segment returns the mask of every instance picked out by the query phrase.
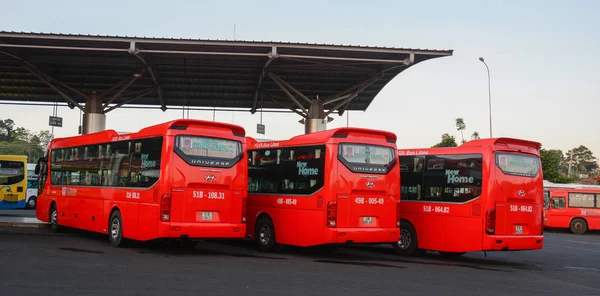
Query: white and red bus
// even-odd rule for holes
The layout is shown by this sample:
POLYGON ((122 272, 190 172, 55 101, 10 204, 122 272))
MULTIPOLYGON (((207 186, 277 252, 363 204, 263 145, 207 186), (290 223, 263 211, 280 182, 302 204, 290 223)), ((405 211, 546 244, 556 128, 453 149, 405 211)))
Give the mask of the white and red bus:
POLYGON ((460 256, 466 252, 479 251, 526 250, 541 249, 544 241, 542 224, 543 206, 543 179, 539 155, 540 143, 510 138, 493 138, 470 141, 458 147, 446 148, 404 149, 398 151, 401 170, 401 236, 396 248, 401 255, 418 255, 427 250, 434 251, 447 256, 460 256))
POLYGON ((375 130, 354 128, 340 128, 298 136, 284 141, 258 142, 248 137, 249 184, 248 193, 248 236, 255 239, 260 251, 276 251, 280 245, 290 245, 303 247, 314 246, 331 246, 354 243, 392 243, 398 240, 399 187, 400 177, 396 156, 396 137, 393 133, 375 130))
POLYGON ((583 234, 589 231, 600 230, 600 186, 588 185, 580 186, 567 184, 563 186, 552 188, 545 188, 544 227, 549 228, 569 229, 572 233, 579 234, 583 234))
POLYGON ((121 246, 125 239, 144 241, 160 238, 175 238, 187 241, 199 238, 243 238, 245 234, 245 203, 247 183, 247 162, 244 156, 245 140, 245 130, 237 125, 196 120, 176 120, 141 129, 138 133, 119 134, 112 130, 67 138, 53 139, 49 145, 47 157, 41 158, 36 169, 40 175, 40 193, 37 200, 36 215, 39 220, 51 223, 54 231, 64 226, 108 234, 110 245, 121 246))

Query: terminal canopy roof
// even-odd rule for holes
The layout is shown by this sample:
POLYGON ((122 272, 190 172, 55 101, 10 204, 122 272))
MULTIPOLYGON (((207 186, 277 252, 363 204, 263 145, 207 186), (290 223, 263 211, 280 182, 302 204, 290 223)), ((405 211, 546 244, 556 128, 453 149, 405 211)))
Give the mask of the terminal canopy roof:
POLYGON ((452 50, 435 50, 295 43, 127 37, 7 32, 0 32, 0 100, 31 102, 67 102, 70 107, 85 110, 85 103, 93 97, 101 99, 103 113, 127 104, 159 106, 163 109, 180 106, 241 108, 254 112, 258 109, 291 109, 300 114, 306 113, 313 100, 319 99, 327 110, 341 114, 346 110, 365 110, 384 86, 397 75, 411 66, 429 59, 452 55, 452 50))

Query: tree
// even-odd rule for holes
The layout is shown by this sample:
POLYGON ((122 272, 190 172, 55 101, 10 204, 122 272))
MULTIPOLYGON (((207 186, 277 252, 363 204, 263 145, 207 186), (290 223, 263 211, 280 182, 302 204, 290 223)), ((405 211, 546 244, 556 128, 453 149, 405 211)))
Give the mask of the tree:
POLYGON ((17 155, 27 155, 30 162, 35 162, 39 157, 43 156, 45 150, 48 145, 51 138, 49 130, 44 130, 37 133, 33 133, 25 128, 16 126, 14 121, 10 119, 0 119, 0 154, 17 155))
POLYGON ((574 167, 576 175, 581 174, 589 174, 594 172, 598 167, 597 159, 589 149, 585 145, 581 145, 568 151, 569 159, 570 162, 574 167))
POLYGON ((571 178, 570 178, 564 174, 565 160, 562 150, 552 150, 540 149, 540 155, 542 166, 544 179, 554 183, 569 183, 575 181, 571 178))
POLYGON ((463 118, 456 118, 455 123, 456 121, 456 124, 457 130, 461 132, 462 143, 465 143, 463 132, 466 129, 466 125, 463 118))
POLYGON ((446 133, 441 136, 441 142, 434 145, 432 148, 445 147, 456 147, 459 145, 457 145, 455 137, 450 135, 447 133, 446 133))
POLYGON ((471 136, 472 141, 473 140, 477 140, 480 139, 480 136, 478 132, 476 131, 474 131, 471 136))
POLYGON ((3 120, 0 120, 0 141, 5 142, 12 142, 14 139, 14 121, 11 119, 7 119, 3 120))

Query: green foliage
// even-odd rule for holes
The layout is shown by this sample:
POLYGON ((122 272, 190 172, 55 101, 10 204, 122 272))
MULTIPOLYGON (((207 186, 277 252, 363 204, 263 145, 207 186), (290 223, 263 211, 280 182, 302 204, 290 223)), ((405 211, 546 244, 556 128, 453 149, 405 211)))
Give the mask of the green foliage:
POLYGON ((541 159, 544 179, 554 183, 570 183, 575 181, 573 178, 567 177, 565 173, 567 169, 566 164, 565 158, 561 150, 552 150, 541 149, 540 152, 541 159))
POLYGON ((569 158, 574 166, 576 173, 590 174, 591 173, 598 169, 597 159, 589 149, 585 145, 581 145, 578 147, 574 148, 568 152, 569 158))
POLYGON ((477 140, 481 138, 480 137, 479 132, 475 131, 474 131, 471 136, 472 141, 473 140, 477 140))
POLYGON ((0 118, 0 154, 11 155, 28 155, 28 162, 35 162, 40 157, 44 155, 44 152, 51 139, 50 131, 46 130, 34 133, 22 127, 17 127, 15 123, 12 119, 7 119, 1 120, 0 118))
POLYGON ((447 133, 446 133, 442 135, 441 140, 442 138, 441 142, 438 143, 433 146, 432 147, 432 148, 447 147, 455 147, 459 146, 457 145, 455 137, 450 135, 447 133))
POLYGON ((462 143, 465 143, 463 131, 466 129, 466 123, 465 123, 463 118, 456 118, 455 123, 457 130, 461 132, 462 143))

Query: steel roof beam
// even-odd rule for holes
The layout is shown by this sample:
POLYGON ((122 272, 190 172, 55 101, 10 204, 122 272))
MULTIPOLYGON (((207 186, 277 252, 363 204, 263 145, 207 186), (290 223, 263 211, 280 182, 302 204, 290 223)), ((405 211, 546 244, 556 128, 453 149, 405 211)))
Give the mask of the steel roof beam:
POLYGON ((264 77, 266 74, 267 70, 272 62, 279 57, 276 46, 273 46, 270 53, 268 55, 269 59, 268 59, 263 67, 260 75, 257 84, 250 112, 253 114, 256 112, 257 106, 258 98, 264 77))
MULTIPOLYGON (((154 88, 151 89, 147 90, 139 95, 132 98, 126 100, 122 102, 104 110, 103 113, 105 114, 124 105, 136 100, 157 90, 154 88)), ((162 111, 162 107, 161 105, 161 109, 162 111)))
POLYGON ((286 87, 291 90, 306 101, 307 103, 311 104, 312 102, 312 100, 308 98, 303 94, 288 83, 286 82, 275 74, 273 73, 269 73, 273 76, 270 77, 275 80, 276 79, 277 80, 286 87))
POLYGON ((73 106, 73 108, 77 107, 83 111, 85 109, 69 96, 52 83, 52 81, 59 81, 54 79, 50 76, 45 74, 32 64, 26 61, 15 55, 2 51, 0 53, 13 58, 20 62, 23 68, 24 68, 41 81, 47 85, 59 94, 65 100, 70 103, 69 107, 73 106))
POLYGON ((307 114, 304 113, 297 110, 292 106, 289 105, 282 102, 270 93, 263 93, 265 96, 275 103, 283 107, 288 109, 293 112, 303 117, 303 118, 307 118, 307 114))
POLYGON ((269 72, 267 75, 279 86, 288 97, 289 98, 306 114, 308 113, 306 109, 286 88, 281 82, 277 80, 273 74, 269 72))
POLYGON ((130 47, 128 52, 133 55, 141 61, 146 66, 149 73, 156 87, 160 102, 161 106, 161 109, 163 112, 167 110, 166 103, 162 87, 158 81, 158 77, 155 70, 153 66, 146 61, 143 57, 139 55, 140 50, 136 46, 135 41, 130 41, 130 47))

